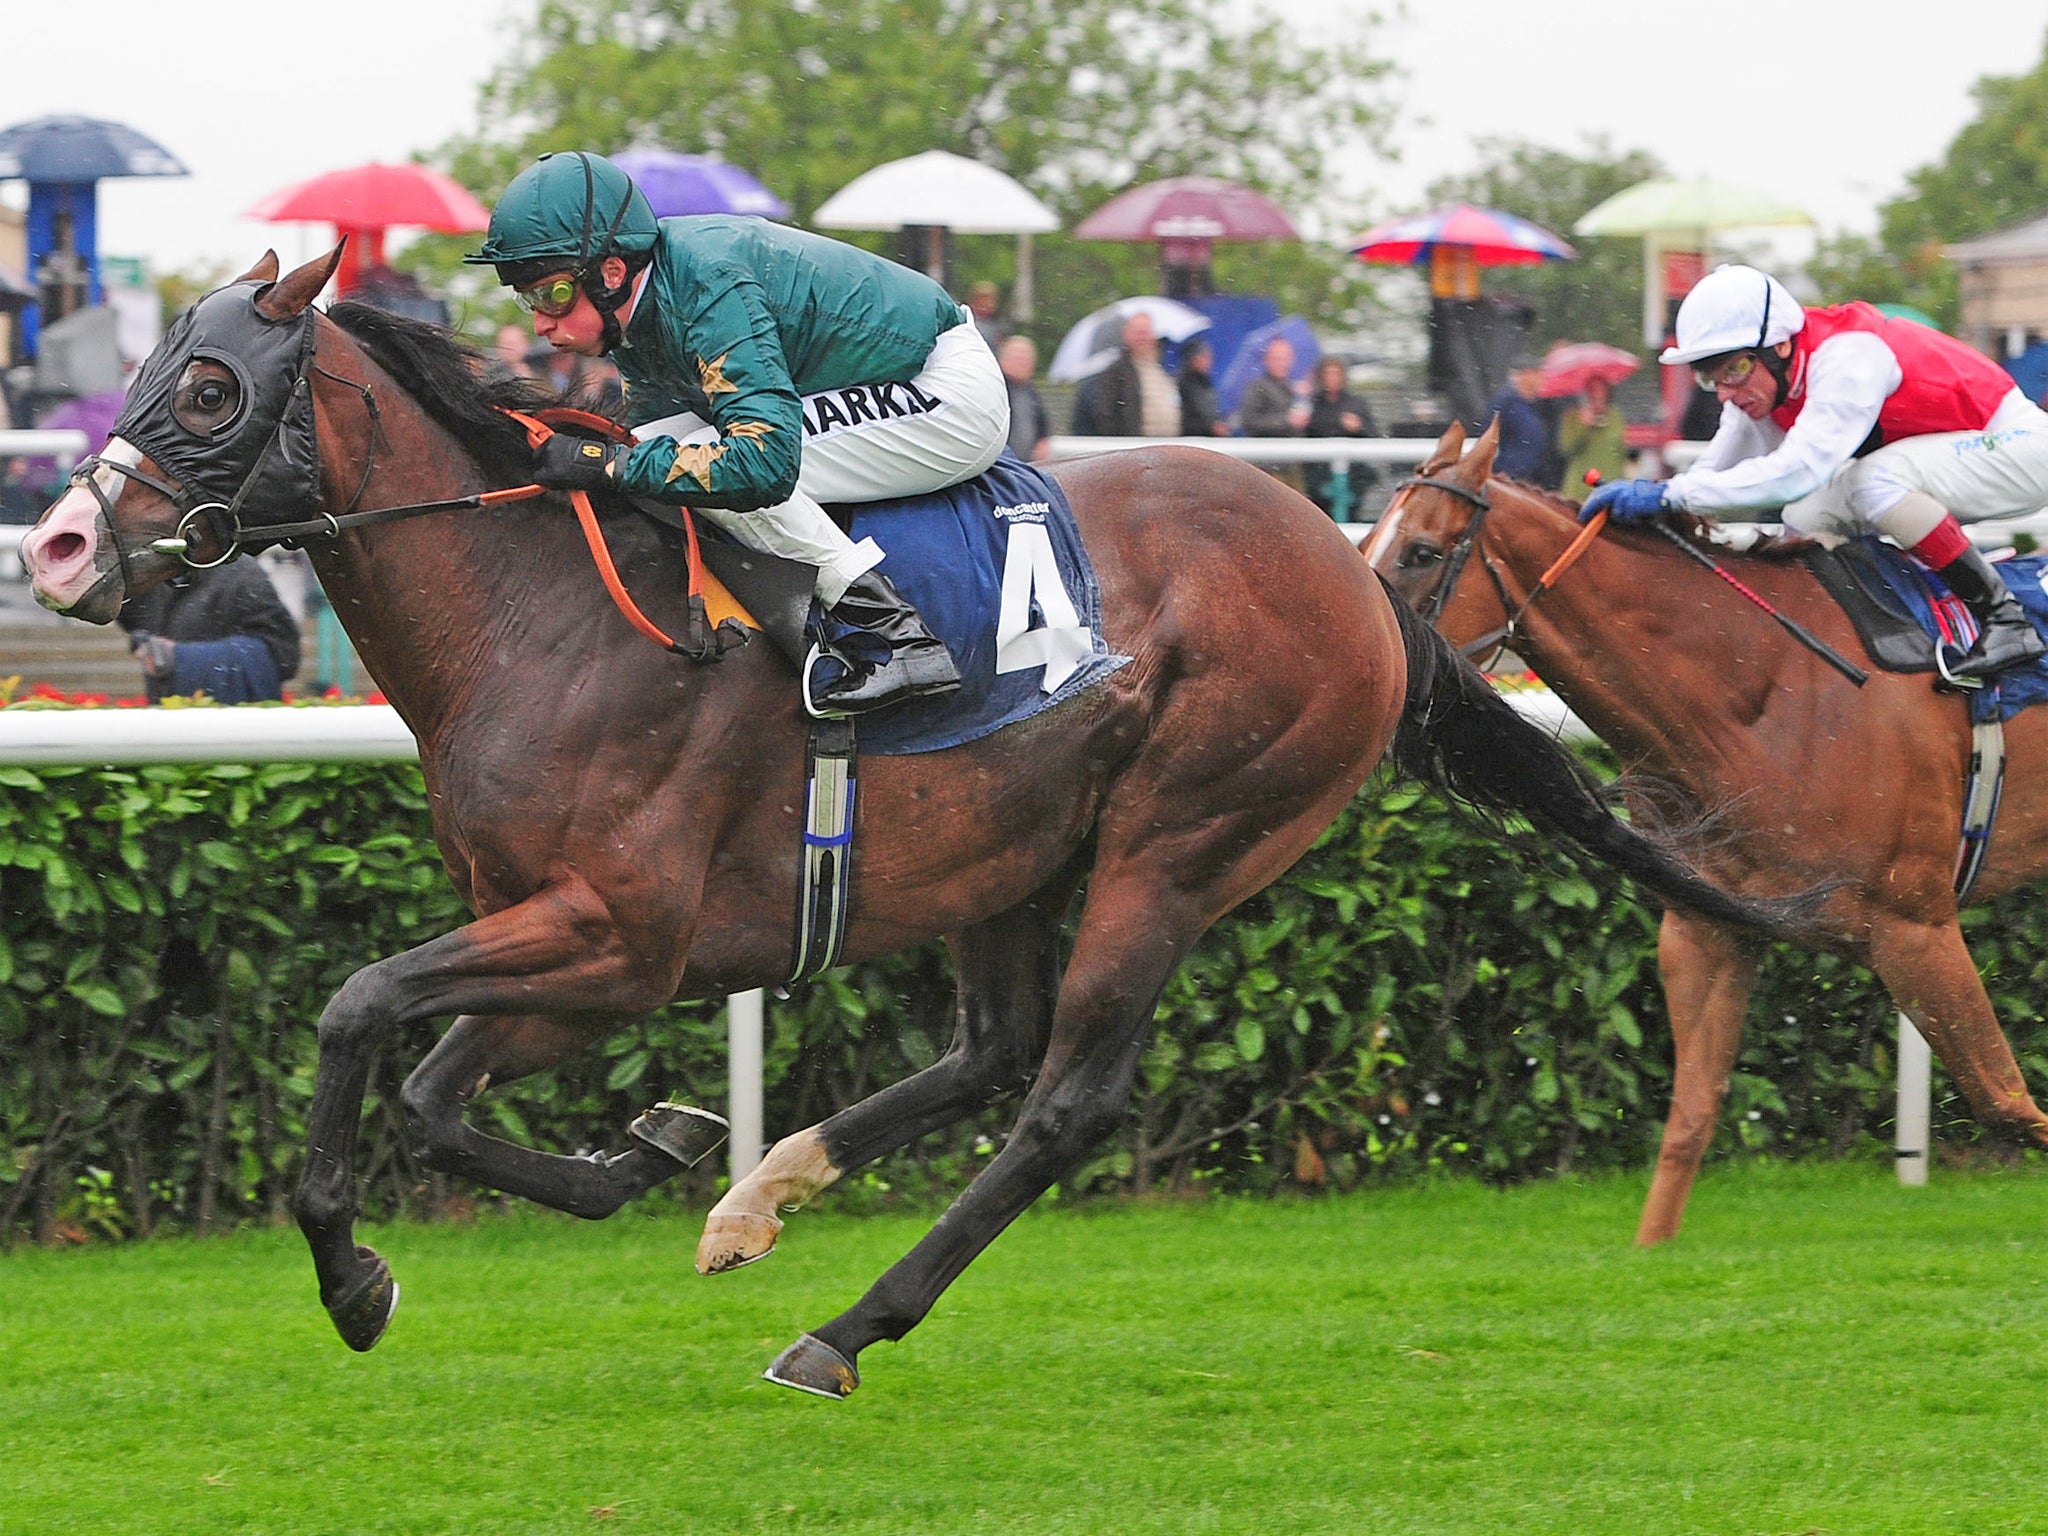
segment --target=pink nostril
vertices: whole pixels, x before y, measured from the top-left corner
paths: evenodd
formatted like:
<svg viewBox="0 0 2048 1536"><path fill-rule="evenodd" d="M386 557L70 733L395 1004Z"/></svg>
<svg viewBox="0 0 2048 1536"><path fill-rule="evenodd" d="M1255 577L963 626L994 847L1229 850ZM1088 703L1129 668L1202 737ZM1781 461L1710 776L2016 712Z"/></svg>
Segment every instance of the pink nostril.
<svg viewBox="0 0 2048 1536"><path fill-rule="evenodd" d="M84 557L90 547L87 539L77 532L64 531L51 534L36 553L39 557L37 563L48 569L62 568Z"/></svg>

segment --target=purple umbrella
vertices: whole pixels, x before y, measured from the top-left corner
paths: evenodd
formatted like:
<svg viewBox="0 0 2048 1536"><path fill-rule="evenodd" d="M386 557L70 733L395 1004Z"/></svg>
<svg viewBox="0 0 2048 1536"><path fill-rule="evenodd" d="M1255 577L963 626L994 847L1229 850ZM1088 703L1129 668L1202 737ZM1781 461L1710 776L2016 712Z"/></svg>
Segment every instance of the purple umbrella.
<svg viewBox="0 0 2048 1536"><path fill-rule="evenodd" d="M95 453L104 448L125 400L125 390L113 390L64 400L46 412L37 424L38 429L54 430L71 429L80 431L85 435L88 453ZM54 486L61 478L58 462L48 457L26 457L20 461L23 482L37 489Z"/></svg>
<svg viewBox="0 0 2048 1536"><path fill-rule="evenodd" d="M789 206L746 172L714 156L681 153L657 148L628 149L609 158L638 184L657 217L703 214L737 214L779 219L788 217Z"/></svg>

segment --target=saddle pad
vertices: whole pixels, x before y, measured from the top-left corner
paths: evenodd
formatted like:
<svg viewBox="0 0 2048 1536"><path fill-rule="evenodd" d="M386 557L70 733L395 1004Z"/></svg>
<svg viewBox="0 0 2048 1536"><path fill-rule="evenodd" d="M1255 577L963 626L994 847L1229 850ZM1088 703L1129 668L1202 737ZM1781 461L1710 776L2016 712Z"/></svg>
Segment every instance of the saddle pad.
<svg viewBox="0 0 2048 1536"><path fill-rule="evenodd" d="M1885 670L1904 672L1935 671L1933 649L1936 639L1962 650L1975 641L1976 624L1966 608L1930 571L1895 546L1874 537L1862 537L1830 551L1811 550L1802 557L1856 625L1873 660ZM1987 686L1969 695L1973 723L2009 719L2021 709L2048 697L2048 657L2004 670ZM2038 631L2048 636L2048 595L2042 584L2044 557L2032 556L1999 561L1997 570Z"/></svg>
<svg viewBox="0 0 2048 1536"><path fill-rule="evenodd" d="M940 750L978 739L1063 702L1125 666L1131 658L1110 652L1101 635L1099 588L1066 496L1051 478L1006 452L986 473L964 484L930 495L834 509L851 515L853 539L872 537L887 555L881 568L949 647L963 677L956 693L911 700L859 718L861 752L894 755Z"/></svg>

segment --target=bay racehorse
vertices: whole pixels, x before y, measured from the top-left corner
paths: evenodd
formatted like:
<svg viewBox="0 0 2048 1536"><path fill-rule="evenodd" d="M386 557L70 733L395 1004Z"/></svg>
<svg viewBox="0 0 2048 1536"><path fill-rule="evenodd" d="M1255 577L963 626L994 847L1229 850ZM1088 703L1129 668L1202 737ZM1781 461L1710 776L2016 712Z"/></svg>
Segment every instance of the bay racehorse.
<svg viewBox="0 0 2048 1536"><path fill-rule="evenodd" d="M1455 426L1393 503L1364 547L1368 559L1455 644L1512 648L1631 768L1677 790L1701 810L1718 808L1718 835L1701 860L1719 882L1752 894L1835 885L1818 913L1813 941L1870 969L1922 1031L1986 1126L2048 1147L2048 1118L2032 1100L1965 944L1953 891L1971 727L1962 698L1933 691L1927 676L1875 671L1860 689L1719 577L1653 532L1609 525L1568 564L1563 558L1580 533L1575 504L1492 474L1493 429L1470 446ZM1637 1240L1645 1245L1676 1236L1695 1176L1713 1137L1762 954L1752 934L1675 906L1664 913L1657 954L1676 1049L1672 1102ZM2048 873L2048 715L2037 708L2006 722L2008 773L1994 840L1973 894L1986 899ZM1846 657L1864 655L1852 626L1801 561L1715 549L1712 558L1758 595Z"/></svg>
<svg viewBox="0 0 2048 1536"><path fill-rule="evenodd" d="M495 406L533 404L531 390L482 383L478 358L440 333L360 306L309 307L334 267L334 254L279 278L274 256L188 311L137 376L120 428L23 545L39 599L58 610L106 623L124 599L227 545L310 538L320 579L373 677L416 735L436 839L475 922L355 973L322 1013L308 1161L295 1205L328 1311L349 1346L373 1346L397 1299L386 1261L353 1241L355 1139L372 1049L396 1027L457 1015L401 1094L421 1162L584 1217L603 1217L683 1166L657 1144L586 1157L557 1156L488 1137L464 1122L464 1104L488 1084L544 1069L658 1004L781 982L792 954L805 734L792 673L771 647L752 643L705 667L647 644L612 606L560 498L347 526L358 513L456 500L529 479L527 439ZM1103 456L1059 468L1099 576L1105 640L1133 662L1064 704L966 746L864 764L847 961L946 936L957 966L956 1038L939 1063L779 1143L710 1213L697 1262L714 1272L768 1253L778 1217L848 1171L1008 1094L1025 1095L1013 1136L931 1230L850 1309L782 1353L771 1379L835 1397L853 1390L860 1351L908 1332L981 1248L1119 1123L1163 983L1212 922L1283 872L1333 820L1388 748L1431 783L1571 838L1658 892L1735 921L1782 922L1786 911L1729 899L1609 813L1571 757L1500 704L1474 669L1393 600L1324 516L1263 473L1204 452L1164 450ZM678 535L620 508L608 521L617 566L655 622L674 627L683 611ZM1086 892L1064 964L1061 922L1085 877Z"/></svg>

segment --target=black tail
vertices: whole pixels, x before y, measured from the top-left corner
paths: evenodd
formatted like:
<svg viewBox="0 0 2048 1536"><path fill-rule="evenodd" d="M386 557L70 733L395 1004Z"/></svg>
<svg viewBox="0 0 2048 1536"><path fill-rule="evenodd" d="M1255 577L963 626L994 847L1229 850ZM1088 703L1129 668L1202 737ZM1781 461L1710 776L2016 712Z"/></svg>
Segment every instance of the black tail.
<svg viewBox="0 0 2048 1536"><path fill-rule="evenodd" d="M1811 937L1801 920L1825 891L1757 901L1733 895L1708 882L1673 848L1644 836L1610 811L1598 782L1569 750L1515 712L1479 671L1390 590L1403 635L1409 671L1405 711L1392 748L1397 765L1421 782L1486 814L1520 813L1539 829L1561 835L1585 852L1631 878L1643 890L1712 918L1788 940Z"/></svg>

